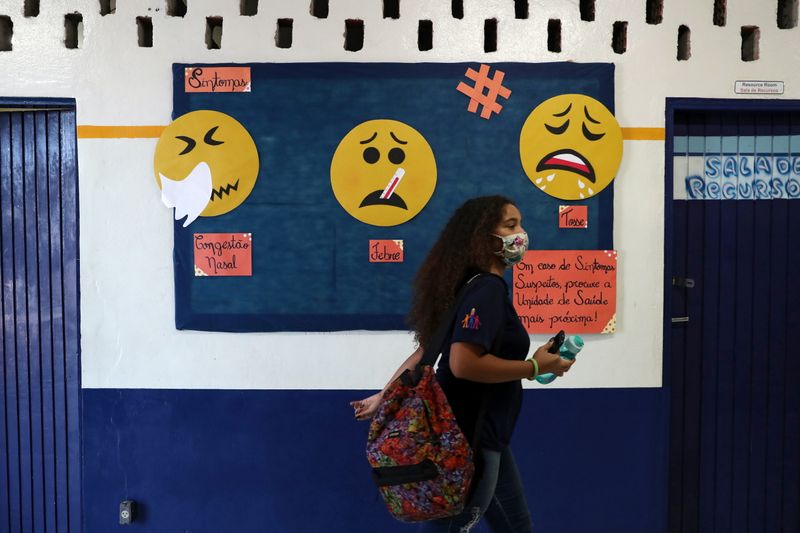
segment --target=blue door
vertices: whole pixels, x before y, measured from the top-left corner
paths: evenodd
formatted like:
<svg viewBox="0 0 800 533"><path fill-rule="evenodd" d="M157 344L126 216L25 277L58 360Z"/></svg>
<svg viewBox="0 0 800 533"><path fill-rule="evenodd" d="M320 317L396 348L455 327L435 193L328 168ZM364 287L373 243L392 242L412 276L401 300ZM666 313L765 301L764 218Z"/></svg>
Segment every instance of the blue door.
<svg viewBox="0 0 800 533"><path fill-rule="evenodd" d="M74 101L52 100L29 102L0 100L0 246L2 250L0 269L2 317L0 340L3 355L0 373L0 532L79 532L81 521L81 478L78 247L76 133Z"/></svg>
<svg viewBox="0 0 800 533"><path fill-rule="evenodd" d="M669 530L673 532L800 532L800 339L800 330L800 102L676 100L667 102L667 225L665 283L665 383L671 391L669 494Z"/></svg>

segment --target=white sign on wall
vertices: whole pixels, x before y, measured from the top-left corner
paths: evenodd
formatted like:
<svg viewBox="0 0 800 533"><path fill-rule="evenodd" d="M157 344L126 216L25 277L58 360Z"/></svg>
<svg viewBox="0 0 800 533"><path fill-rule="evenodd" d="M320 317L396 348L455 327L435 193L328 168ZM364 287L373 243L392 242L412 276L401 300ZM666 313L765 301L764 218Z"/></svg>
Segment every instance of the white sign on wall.
<svg viewBox="0 0 800 533"><path fill-rule="evenodd" d="M735 94L784 94L784 81L768 81L746 80L740 80L735 82Z"/></svg>

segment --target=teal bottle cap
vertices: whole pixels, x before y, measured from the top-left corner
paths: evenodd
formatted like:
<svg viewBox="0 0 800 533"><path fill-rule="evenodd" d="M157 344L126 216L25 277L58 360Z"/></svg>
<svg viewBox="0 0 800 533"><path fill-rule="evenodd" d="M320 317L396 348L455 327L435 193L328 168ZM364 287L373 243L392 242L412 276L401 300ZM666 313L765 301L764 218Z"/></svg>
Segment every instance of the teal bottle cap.
<svg viewBox="0 0 800 533"><path fill-rule="evenodd" d="M564 346L567 350L573 354L576 354L580 352L584 346L584 341L580 336L576 335L571 335L564 340Z"/></svg>

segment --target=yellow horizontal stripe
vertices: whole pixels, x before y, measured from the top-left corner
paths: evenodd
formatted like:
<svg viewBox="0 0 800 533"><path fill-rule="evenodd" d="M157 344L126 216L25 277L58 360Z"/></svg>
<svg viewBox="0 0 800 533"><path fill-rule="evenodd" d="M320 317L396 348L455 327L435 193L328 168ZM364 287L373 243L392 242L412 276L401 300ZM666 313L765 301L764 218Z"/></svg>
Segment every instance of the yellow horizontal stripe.
<svg viewBox="0 0 800 533"><path fill-rule="evenodd" d="M623 127L622 130L623 140L658 140L662 141L665 140L665 128L641 127Z"/></svg>
<svg viewBox="0 0 800 533"><path fill-rule="evenodd" d="M108 126L78 125L77 132L79 139L115 138L159 138L166 126Z"/></svg>
<svg viewBox="0 0 800 533"><path fill-rule="evenodd" d="M82 139L113 138L159 138L166 126L108 126L78 125L78 138ZM665 128L633 127L622 127L622 132L624 140L659 140L663 141L665 138Z"/></svg>

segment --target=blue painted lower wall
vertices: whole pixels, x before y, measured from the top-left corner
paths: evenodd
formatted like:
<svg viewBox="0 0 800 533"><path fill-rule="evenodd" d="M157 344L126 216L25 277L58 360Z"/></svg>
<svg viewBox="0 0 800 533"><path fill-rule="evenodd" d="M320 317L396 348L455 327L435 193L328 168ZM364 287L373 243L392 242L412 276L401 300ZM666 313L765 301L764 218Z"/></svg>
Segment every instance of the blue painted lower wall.
<svg viewBox="0 0 800 533"><path fill-rule="evenodd" d="M200 533L295 532L413 532L417 527L392 520L372 484L364 453L367 424L354 421L347 401L365 396L363 391L240 391L89 389L83 390L83 500L85 533L127 531ZM667 420L668 398L667 389L526 390L523 411L512 445L519 466L538 533L657 533L666 531ZM126 498L138 501L140 518L130 526L118 526L118 503Z"/></svg>

